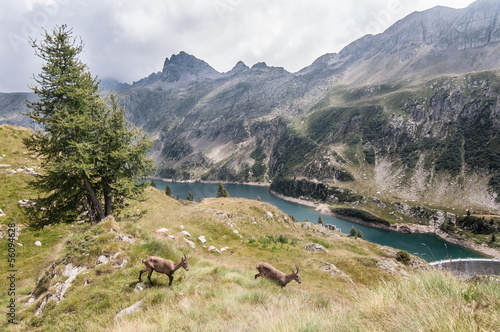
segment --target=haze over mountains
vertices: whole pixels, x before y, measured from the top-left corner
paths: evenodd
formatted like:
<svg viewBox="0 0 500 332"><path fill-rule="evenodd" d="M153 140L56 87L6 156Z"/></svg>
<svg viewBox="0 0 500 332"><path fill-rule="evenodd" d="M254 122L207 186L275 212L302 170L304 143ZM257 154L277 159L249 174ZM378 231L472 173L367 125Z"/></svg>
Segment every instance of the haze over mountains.
<svg viewBox="0 0 500 332"><path fill-rule="evenodd" d="M295 74L260 62L250 67L239 61L230 72L220 73L201 60L183 51L166 59L162 70L129 85L106 82L107 86L116 90L124 105L131 121L157 138L153 154L159 166L159 175L168 178L237 181L269 181L275 179L297 179L341 185L371 194L377 192L402 199L450 200L455 204L476 204L498 209L496 198L500 190L499 91L500 45L500 0L480 0L463 9L439 7L412 14L397 22L382 34L366 36L353 42L337 54L326 54ZM27 94L0 94L0 122L27 126L28 120L20 115Z"/></svg>

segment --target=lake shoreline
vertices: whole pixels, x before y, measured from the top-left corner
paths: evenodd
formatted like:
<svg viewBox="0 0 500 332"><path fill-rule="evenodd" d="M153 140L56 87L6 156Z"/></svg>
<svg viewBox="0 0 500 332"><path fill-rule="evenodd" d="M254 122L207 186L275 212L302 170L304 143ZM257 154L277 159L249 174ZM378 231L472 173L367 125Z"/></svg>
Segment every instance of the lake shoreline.
<svg viewBox="0 0 500 332"><path fill-rule="evenodd" d="M151 179L160 180L167 182L176 183L174 182L181 183L194 183L215 184L221 183L226 184L232 184L247 185L254 186L269 187L271 183L265 182L243 182L229 181L207 180L177 180L165 178L157 178L151 177Z"/></svg>
<svg viewBox="0 0 500 332"><path fill-rule="evenodd" d="M317 212L337 218L346 220L369 227L382 229L404 234L434 234L449 243L463 247L477 252L492 258L500 258L500 251L496 249L475 244L469 241L465 241L451 236L447 233L442 231L438 228L431 226L412 224L391 224L391 226L387 226L380 224L367 222L359 218L350 217L337 214L331 211L328 204L319 202L314 202L302 199L290 197L280 194L270 190L273 195L285 200L314 208Z"/></svg>
<svg viewBox="0 0 500 332"><path fill-rule="evenodd" d="M373 228L377 228L392 231L403 234L435 234L443 240L449 243L474 251L486 256L494 258L500 258L500 251L496 249L483 246L467 241L453 237L442 231L431 226L412 224L391 224L391 226L367 222L359 218L349 217L337 214L331 211L328 203L318 202L286 196L269 189L270 184L266 182L250 182L246 183L230 181L212 181L190 180L177 180L162 178L151 178L173 183L196 183L217 184L221 182L224 184L232 184L247 185L263 187L267 187L270 193L275 196L284 200L312 208L319 213L352 222L358 224Z"/></svg>

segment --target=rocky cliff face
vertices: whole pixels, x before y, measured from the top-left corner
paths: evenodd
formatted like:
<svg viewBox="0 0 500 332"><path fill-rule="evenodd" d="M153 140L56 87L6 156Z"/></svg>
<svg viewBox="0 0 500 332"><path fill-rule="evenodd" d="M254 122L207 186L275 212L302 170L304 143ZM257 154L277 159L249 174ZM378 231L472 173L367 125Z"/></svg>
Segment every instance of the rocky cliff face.
<svg viewBox="0 0 500 332"><path fill-rule="evenodd" d="M375 36L366 36L350 44L338 54L329 54L320 58L309 67L303 69L300 73L322 73L336 76L345 84L373 84L405 79L412 80L442 74L461 74L473 71L487 70L500 67L500 60L498 56L500 31L498 22L499 2L494 0L481 0L464 9L454 9L443 7L437 7L421 12L416 12L397 22L383 33Z"/></svg>
<svg viewBox="0 0 500 332"><path fill-rule="evenodd" d="M0 93L0 124L10 124L18 126L28 127L34 129L34 125L31 121L31 119L23 115L26 111L26 101L32 101L36 98L33 94L29 93Z"/></svg>

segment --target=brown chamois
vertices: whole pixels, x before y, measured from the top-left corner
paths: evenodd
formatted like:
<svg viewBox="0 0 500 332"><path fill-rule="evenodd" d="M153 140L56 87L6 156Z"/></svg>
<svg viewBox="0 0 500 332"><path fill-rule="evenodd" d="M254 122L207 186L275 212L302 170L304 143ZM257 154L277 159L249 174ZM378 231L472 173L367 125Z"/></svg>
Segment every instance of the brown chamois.
<svg viewBox="0 0 500 332"><path fill-rule="evenodd" d="M286 286L290 281L295 280L300 284L301 282L299 272L299 268L296 264L296 271L293 271L293 268L291 274L285 274L267 263L263 263L256 266L259 273L255 275L255 279L261 276L279 284L282 288Z"/></svg>
<svg viewBox="0 0 500 332"><path fill-rule="evenodd" d="M142 261L145 264L146 268L140 271L139 277L139 281L142 281L141 277L144 272L148 271L148 279L152 285L151 276L153 271L166 274L169 278L169 287L172 283L173 279L173 273L178 269L182 267L187 271L189 271L188 258L184 253L182 260L176 263L170 260L154 256L151 256Z"/></svg>

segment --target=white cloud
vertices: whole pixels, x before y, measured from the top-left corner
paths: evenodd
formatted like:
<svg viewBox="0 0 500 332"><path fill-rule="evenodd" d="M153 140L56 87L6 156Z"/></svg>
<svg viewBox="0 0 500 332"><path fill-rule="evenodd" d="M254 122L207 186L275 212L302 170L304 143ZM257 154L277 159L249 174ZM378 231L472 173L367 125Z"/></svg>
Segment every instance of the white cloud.
<svg viewBox="0 0 500 332"><path fill-rule="evenodd" d="M50 30L56 25L66 24L74 29L74 34L82 37L85 44L82 60L89 66L93 74L102 78L113 77L129 83L162 69L164 58L185 51L205 61L219 71L229 71L240 59L250 66L257 62L265 61L268 65L281 66L293 72L311 64L316 58L326 53L338 52L349 43L368 33L380 33L398 20L416 10L424 10L439 4L455 8L465 7L473 1L447 0L417 0L410 2L399 0L367 0L347 1L315 0L306 2L298 0L147 0L143 1L129 0L19 0L1 2L0 9L0 46L3 51L0 55L1 67L0 91L26 91L32 75L40 72L40 61L34 55L27 38L39 38L44 28Z"/></svg>

